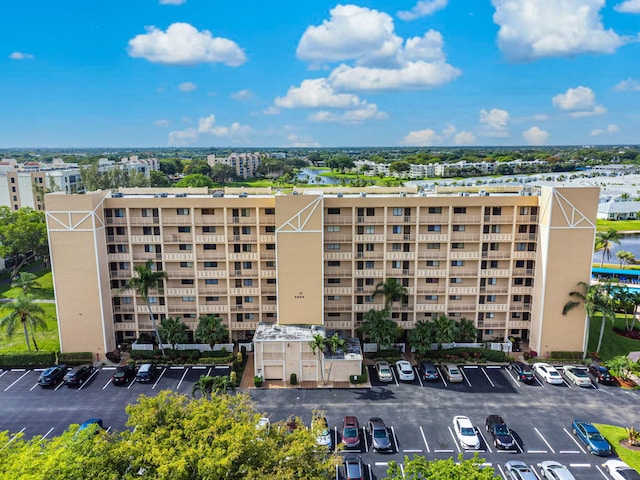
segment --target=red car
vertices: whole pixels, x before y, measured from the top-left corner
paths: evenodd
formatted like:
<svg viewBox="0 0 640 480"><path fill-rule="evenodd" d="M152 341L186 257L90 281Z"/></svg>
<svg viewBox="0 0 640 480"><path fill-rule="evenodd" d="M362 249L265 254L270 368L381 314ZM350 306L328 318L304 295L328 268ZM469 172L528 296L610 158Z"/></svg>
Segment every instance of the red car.
<svg viewBox="0 0 640 480"><path fill-rule="evenodd" d="M345 416L343 420L342 437L342 442L345 448L357 448L360 446L359 425L358 421L356 416Z"/></svg>

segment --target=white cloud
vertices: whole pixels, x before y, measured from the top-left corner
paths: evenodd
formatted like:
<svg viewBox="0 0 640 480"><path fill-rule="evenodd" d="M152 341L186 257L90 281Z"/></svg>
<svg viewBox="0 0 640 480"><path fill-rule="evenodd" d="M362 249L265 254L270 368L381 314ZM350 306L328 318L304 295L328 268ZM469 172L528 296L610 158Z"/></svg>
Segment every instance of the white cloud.
<svg viewBox="0 0 640 480"><path fill-rule="evenodd" d="M522 136L526 142L530 145L543 145L547 143L549 137L549 133L547 131L543 130L536 126L532 126L531 128L523 132Z"/></svg>
<svg viewBox="0 0 640 480"><path fill-rule="evenodd" d="M590 132L591 137L592 136L601 136L607 134L614 134L619 132L620 130L618 126L614 124L609 124L606 129L595 129Z"/></svg>
<svg viewBox="0 0 640 480"><path fill-rule="evenodd" d="M493 18L495 23L499 25L498 42L500 48L508 59L515 61L529 61L546 57L560 57L586 53L612 53L619 47L628 42L611 29L605 29L599 12L604 6L606 0L491 0L496 10Z"/></svg>
<svg viewBox="0 0 640 480"><path fill-rule="evenodd" d="M509 136L508 126L510 121L510 115L506 110L494 108L489 111L482 109L480 112L480 122L482 126L482 134L486 136L495 137L505 137Z"/></svg>
<svg viewBox="0 0 640 480"><path fill-rule="evenodd" d="M312 138L308 136L302 136L292 133L286 137L289 147L298 148L320 147L320 145L317 141Z"/></svg>
<svg viewBox="0 0 640 480"><path fill-rule="evenodd" d="M280 113L280 109L274 106L269 106L269 107L261 111L265 115L276 115Z"/></svg>
<svg viewBox="0 0 640 480"><path fill-rule="evenodd" d="M309 120L320 122L359 123L366 120L379 120L388 118L387 114L378 110L377 105L373 104L367 104L360 108L351 110L347 110L340 113L325 111L319 111L309 116Z"/></svg>
<svg viewBox="0 0 640 480"><path fill-rule="evenodd" d="M632 78L628 78L620 82L614 86L614 90L619 91L640 91L640 82Z"/></svg>
<svg viewBox="0 0 640 480"><path fill-rule="evenodd" d="M358 108L366 102L361 101L357 95L344 93L336 93L333 87L324 78L303 80L299 87L290 87L285 97L277 97L274 102L276 107L285 108Z"/></svg>
<svg viewBox="0 0 640 480"><path fill-rule="evenodd" d="M160 0L160 2L159 3L163 5L181 5L187 2L185 1L187 0Z"/></svg>
<svg viewBox="0 0 640 480"><path fill-rule="evenodd" d="M178 89L181 91L185 92L189 92L193 91L197 89L197 87L194 83L190 82L184 82L179 84Z"/></svg>
<svg viewBox="0 0 640 480"><path fill-rule="evenodd" d="M234 92L230 95L232 99L234 99L240 101L246 100L252 97L253 95L250 89L244 89L236 92Z"/></svg>
<svg viewBox="0 0 640 480"><path fill-rule="evenodd" d="M159 119L154 121L154 125L155 125L159 127L166 127L170 125L170 121L165 119Z"/></svg>
<svg viewBox="0 0 640 480"><path fill-rule="evenodd" d="M213 114L199 119L197 128L188 128L184 130L170 132L169 137L169 145L184 145L192 143L196 141L203 136L213 136L219 138L227 138L231 140L244 140L254 131L248 126L243 126L236 122L228 126L217 125L215 117Z"/></svg>
<svg viewBox="0 0 640 480"><path fill-rule="evenodd" d="M477 140L474 134L470 132L463 131L458 133L454 137L454 143L457 145L473 145L477 144Z"/></svg>
<svg viewBox="0 0 640 480"><path fill-rule="evenodd" d="M418 131L413 131L408 134L403 138L402 143L403 145L412 146L420 146L420 147L437 145L442 139L434 130L430 129L425 129Z"/></svg>
<svg viewBox="0 0 640 480"><path fill-rule="evenodd" d="M14 51L16 52L12 52L9 56L10 59L15 60L24 60L35 59L34 55L18 51Z"/></svg>
<svg viewBox="0 0 640 480"><path fill-rule="evenodd" d="M397 16L401 19L407 21L430 15L437 11L446 7L449 0L421 0L409 11L401 11L397 12Z"/></svg>
<svg viewBox="0 0 640 480"><path fill-rule="evenodd" d="M640 0L626 0L621 3L616 5L614 8L616 11L624 13L640 13Z"/></svg>
<svg viewBox="0 0 640 480"><path fill-rule="evenodd" d="M133 58L143 58L151 62L172 65L188 65L200 63L223 63L229 66L239 66L246 62L246 57L243 50L234 42L228 39L220 37L215 37L207 30L199 31L189 23L174 23L168 27L165 32L153 26L147 28L147 33L138 35L129 41L128 53Z"/></svg>
<svg viewBox="0 0 640 480"><path fill-rule="evenodd" d="M601 105L596 104L595 94L589 87L579 86L575 88L569 88L565 93L559 94L553 97L552 102L555 107L563 111L568 112L571 117L575 118L602 114L607 112L606 108Z"/></svg>
<svg viewBox="0 0 640 480"><path fill-rule="evenodd" d="M445 57L443 52L444 42L442 35L440 32L433 30L429 30L421 37L408 38L405 43L403 54L404 59L408 61L422 60L429 61L444 61Z"/></svg>

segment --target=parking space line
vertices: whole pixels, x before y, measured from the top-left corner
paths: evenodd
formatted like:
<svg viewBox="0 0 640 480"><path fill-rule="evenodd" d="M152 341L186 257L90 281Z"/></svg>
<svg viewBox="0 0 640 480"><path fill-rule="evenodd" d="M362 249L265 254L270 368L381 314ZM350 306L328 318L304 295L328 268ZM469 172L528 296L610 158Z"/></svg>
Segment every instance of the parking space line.
<svg viewBox="0 0 640 480"><path fill-rule="evenodd" d="M414 367L414 370L417 377L419 381L421 387L424 387L420 373L417 367Z"/></svg>
<svg viewBox="0 0 640 480"><path fill-rule="evenodd" d="M397 440L397 436L396 436L394 427L392 425L391 427L392 434L394 441L394 442L396 446L396 452L400 451L399 450L399 445Z"/></svg>
<svg viewBox="0 0 640 480"><path fill-rule="evenodd" d="M563 430L572 440L581 451L583 453L587 453L576 439L574 435L567 430L567 429L563 427Z"/></svg>
<svg viewBox="0 0 640 480"><path fill-rule="evenodd" d="M496 388L495 387L495 385L487 373L484 368L480 368L480 369L484 374L488 381L491 383L492 387Z"/></svg>
<svg viewBox="0 0 640 480"><path fill-rule="evenodd" d="M206 375L209 376L210 376L212 368L213 367L209 367L209 368Z"/></svg>
<svg viewBox="0 0 640 480"><path fill-rule="evenodd" d="M394 367L390 367L390 370L392 374L392 378L393 378L396 385L397 386L399 386L399 383L395 374L395 369Z"/></svg>
<svg viewBox="0 0 640 480"><path fill-rule="evenodd" d="M334 431L334 442L333 440L334 451L336 450L338 445L337 446L338 440L337 428L335 425L333 429Z"/></svg>
<svg viewBox="0 0 640 480"><path fill-rule="evenodd" d="M497 464L497 466L500 472L500 475L505 479L507 478L505 472L503 470L501 465L499 464Z"/></svg>
<svg viewBox="0 0 640 480"><path fill-rule="evenodd" d="M111 384L113 379L112 378L111 376L105 385L104 385L102 389L104 390L105 389L110 385L108 384Z"/></svg>
<svg viewBox="0 0 640 480"><path fill-rule="evenodd" d="M1 375L0 373L0 378L6 374L7 372L8 374L8 370L6 371L4 371Z"/></svg>
<svg viewBox="0 0 640 480"><path fill-rule="evenodd" d="M21 430L14 435L13 436L0 450L1 451L3 450L17 438L19 434L20 434L27 428L25 427L24 426Z"/></svg>
<svg viewBox="0 0 640 480"><path fill-rule="evenodd" d="M595 467L604 478L608 480L608 478L600 468L598 465L595 465Z"/></svg>
<svg viewBox="0 0 640 480"><path fill-rule="evenodd" d="M14 368L16 369L11 369L12 372L22 372L26 371L26 369ZM40 371L42 371L41 368Z"/></svg>
<svg viewBox="0 0 640 480"><path fill-rule="evenodd" d="M116 370L117 367L102 367L102 370Z"/></svg>
<svg viewBox="0 0 640 480"><path fill-rule="evenodd" d="M166 368L163 368L162 372L161 372L156 381L152 387L152 389L156 389L155 388L164 374L167 370Z"/></svg>
<svg viewBox="0 0 640 480"><path fill-rule="evenodd" d="M520 453L524 453L523 447L520 444L514 437L514 442L515 440L516 446L517 446ZM546 452L547 451L543 452L546 453Z"/></svg>
<svg viewBox="0 0 640 480"><path fill-rule="evenodd" d="M185 370L176 388L177 391L180 387L185 377L188 372L188 368L185 368Z"/></svg>
<svg viewBox="0 0 640 480"><path fill-rule="evenodd" d="M544 437L536 427L533 428L540 437L552 453L556 453L555 451L546 440Z"/></svg>
<svg viewBox="0 0 640 480"><path fill-rule="evenodd" d="M458 451L458 453L462 453L461 452L460 446L459 446L455 436L451 428L452 427L448 427L448 429L456 447Z"/></svg>
<svg viewBox="0 0 640 480"><path fill-rule="evenodd" d="M50 428L48 432L47 432L41 437L40 442L41 442L46 439L46 438L54 429L54 427L53 427L51 428Z"/></svg>
<svg viewBox="0 0 640 480"><path fill-rule="evenodd" d="M60 381L60 383L55 387L54 391L56 391L64 385L64 381Z"/></svg>
<svg viewBox="0 0 640 480"><path fill-rule="evenodd" d="M436 449L432 452L437 453L452 453L455 451L452 449Z"/></svg>
<svg viewBox="0 0 640 480"><path fill-rule="evenodd" d="M472 385L470 381L468 379L465 373L464 372L464 368L461 368L460 371L465 379L470 388Z"/></svg>
<svg viewBox="0 0 640 480"><path fill-rule="evenodd" d="M81 384L77 390L79 391L79 390L83 389L86 384L98 373L98 369L95 369L94 371L86 381Z"/></svg>
<svg viewBox="0 0 640 480"><path fill-rule="evenodd" d="M374 462L375 466L388 466L388 462Z"/></svg>
<svg viewBox="0 0 640 480"><path fill-rule="evenodd" d="M442 368L440 368L440 378L445 386L446 387L448 387L448 385L444 377L444 374Z"/></svg>
<svg viewBox="0 0 640 480"><path fill-rule="evenodd" d="M372 471L371 469L371 465L369 464L367 464L368 469L369 473L369 478L372 479L373 479Z"/></svg>
<svg viewBox="0 0 640 480"><path fill-rule="evenodd" d="M362 433L365 446L365 452L367 452L369 451L369 447L368 447L366 430L364 426L362 426Z"/></svg>
<svg viewBox="0 0 640 480"><path fill-rule="evenodd" d="M522 387L521 382L520 382L514 377L509 369L505 369L505 371L508 377L512 379L516 384L518 387Z"/></svg>
<svg viewBox="0 0 640 480"><path fill-rule="evenodd" d="M527 453L531 453L530 454L534 453L536 454L545 453L545 454L549 452L546 450L527 450L526 454Z"/></svg>
<svg viewBox="0 0 640 480"><path fill-rule="evenodd" d="M486 365L485 368L490 369L500 369L503 368L499 365Z"/></svg>
<svg viewBox="0 0 640 480"><path fill-rule="evenodd" d="M30 389L29 391L33 391L38 385L37 381Z"/></svg>
<svg viewBox="0 0 640 480"><path fill-rule="evenodd" d="M588 463L570 463L569 465L570 467L579 468L591 468L592 465Z"/></svg>
<svg viewBox="0 0 640 480"><path fill-rule="evenodd" d="M561 450L557 453L562 454L577 454L581 452L577 450L576 450Z"/></svg>
<svg viewBox="0 0 640 480"><path fill-rule="evenodd" d="M420 431L426 448L426 450L429 454L430 453L430 449L423 429L422 426L419 426Z"/></svg>
<svg viewBox="0 0 640 480"><path fill-rule="evenodd" d="M127 386L127 390L129 390L133 384L137 383L136 377L134 377Z"/></svg>
<svg viewBox="0 0 640 480"><path fill-rule="evenodd" d="M406 450L402 450L403 453L420 453L423 451L419 449L408 449Z"/></svg>
<svg viewBox="0 0 640 480"><path fill-rule="evenodd" d="M405 475L403 465L401 462L399 465L401 470L402 478L405 478Z"/></svg>
<svg viewBox="0 0 640 480"><path fill-rule="evenodd" d="M202 369L202 370L207 368L205 367L207 366L192 366L191 368L195 370Z"/></svg>
<svg viewBox="0 0 640 480"><path fill-rule="evenodd" d="M185 367L183 366L170 366L169 368L173 370L181 369L185 369Z"/></svg>
<svg viewBox="0 0 640 480"><path fill-rule="evenodd" d="M485 445L491 454L492 453L493 453L491 448L489 444L486 440L484 436L480 430L478 429L476 429L477 433L480 434L481 437Z"/></svg>
<svg viewBox="0 0 640 480"><path fill-rule="evenodd" d="M226 366L221 366L217 365L212 368L221 369L226 369L230 367Z"/></svg>
<svg viewBox="0 0 640 480"><path fill-rule="evenodd" d="M7 391L20 380L24 377L29 374L29 371L27 371L17 379L7 387L3 390L6 391ZM23 370L18 370L21 371Z"/></svg>

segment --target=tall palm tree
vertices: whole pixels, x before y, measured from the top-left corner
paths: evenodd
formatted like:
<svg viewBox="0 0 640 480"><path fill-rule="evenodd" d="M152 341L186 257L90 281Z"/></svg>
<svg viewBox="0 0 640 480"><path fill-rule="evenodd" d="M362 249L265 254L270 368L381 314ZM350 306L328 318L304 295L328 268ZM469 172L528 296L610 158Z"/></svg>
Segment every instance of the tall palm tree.
<svg viewBox="0 0 640 480"><path fill-rule="evenodd" d="M151 307L148 300L149 296L149 290L162 288L162 281L168 277L166 271L157 271L153 270L153 260L148 260L145 265L135 266L134 271L138 274L126 282L125 286L120 289L121 292L130 289L134 289L147 305L153 328L159 344L163 357L165 356L163 345Z"/></svg>
<svg viewBox="0 0 640 480"><path fill-rule="evenodd" d="M382 294L384 298L384 306L386 311L390 312L393 302L400 301L405 297L406 297L408 292L406 288L399 283L396 279L390 278L385 281L377 284L373 293L372 297Z"/></svg>
<svg viewBox="0 0 640 480"><path fill-rule="evenodd" d="M199 318L199 322L195 334L195 338L199 341L209 344L212 349L215 344L228 340L229 336L229 332L227 328L220 317L216 315L207 315Z"/></svg>
<svg viewBox="0 0 640 480"><path fill-rule="evenodd" d="M203 397L209 400L213 391L214 383L214 377L206 375L201 375L192 387L191 394L194 398L197 391L199 391Z"/></svg>
<svg viewBox="0 0 640 480"><path fill-rule="evenodd" d="M437 344L438 342L438 348L441 349L443 343L450 343L454 341L458 334L458 326L457 322L443 314L438 317L434 320L435 338Z"/></svg>
<svg viewBox="0 0 640 480"><path fill-rule="evenodd" d="M8 314L0 319L0 328L6 328L7 336L12 337L17 327L19 321L22 325L25 338L29 352L31 349L28 330L34 331L39 328L46 330L47 326L43 317L44 311L34 300L32 296L21 294L14 301L6 304L5 308L9 310ZM36 352L38 347L32 335Z"/></svg>
<svg viewBox="0 0 640 480"><path fill-rule="evenodd" d="M172 347L174 351L177 344L186 343L188 340L188 326L182 322L177 318L170 317L165 319L160 322L159 331L165 339Z"/></svg>
<svg viewBox="0 0 640 480"><path fill-rule="evenodd" d="M618 250L620 251L616 252L616 256L618 259L620 263L620 267L622 268L626 265L630 265L635 263L635 257L632 252L622 250Z"/></svg>
<svg viewBox="0 0 640 480"><path fill-rule="evenodd" d="M475 325L474 321L465 318L461 318L458 324L457 340L461 342L473 342L477 340L478 330Z"/></svg>
<svg viewBox="0 0 640 480"><path fill-rule="evenodd" d="M13 278L11 283L11 287L16 288L16 287L20 288L25 295L29 294L36 287L40 286L37 280L38 277L34 274L30 272L20 272L17 276Z"/></svg>
<svg viewBox="0 0 640 480"><path fill-rule="evenodd" d="M573 291L568 294L573 300L568 301L563 308L562 314L566 316L568 312L583 304L585 315L587 337L589 334L591 318L595 312L602 314L602 323L597 346L596 352L600 351L605 325L608 318L615 322L615 313L612 306L612 301L610 293L611 286L600 284L596 284L590 285L584 282L578 282L579 290ZM584 356L586 357L587 350L585 347Z"/></svg>
<svg viewBox="0 0 640 480"><path fill-rule="evenodd" d="M400 331L397 324L389 318L389 312L386 310L378 310L372 309L365 313L363 325L358 330L367 336L372 342L377 344L384 349L388 347L398 338Z"/></svg>
<svg viewBox="0 0 640 480"><path fill-rule="evenodd" d="M321 377L323 384L325 384L324 373L323 357L326 346L326 339L324 335L318 334L313 335L313 340L309 342L311 348L313 353L318 356L318 364L320 369Z"/></svg>
<svg viewBox="0 0 640 480"><path fill-rule="evenodd" d="M605 259L610 259L611 253L611 249L613 246L613 244L620 244L621 236L618 231L610 227L607 231L603 232L598 232L596 235L595 248L596 252L602 250L603 254L602 256L601 267L602 269Z"/></svg>
<svg viewBox="0 0 640 480"><path fill-rule="evenodd" d="M408 332L408 338L412 348L414 348L417 353L424 355L431 350L432 344L435 343L435 331L433 322L428 322L421 320L415 324L414 328Z"/></svg>
<svg viewBox="0 0 640 480"><path fill-rule="evenodd" d="M327 378L327 382L330 382L331 372L337 350L344 350L347 345L346 339L340 338L338 334L334 333L331 337L324 339L326 340L325 344L329 352L332 354L328 373Z"/></svg>

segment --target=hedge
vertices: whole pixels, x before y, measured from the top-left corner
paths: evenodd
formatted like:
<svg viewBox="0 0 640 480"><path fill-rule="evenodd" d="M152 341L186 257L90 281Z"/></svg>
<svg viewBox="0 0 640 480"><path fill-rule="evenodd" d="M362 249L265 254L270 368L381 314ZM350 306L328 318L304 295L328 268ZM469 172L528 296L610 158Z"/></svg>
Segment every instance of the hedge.
<svg viewBox="0 0 640 480"><path fill-rule="evenodd" d="M355 384L363 384L368 382L368 371L366 367L363 362L362 368L362 372L361 375L354 376L350 376L350 383Z"/></svg>
<svg viewBox="0 0 640 480"><path fill-rule="evenodd" d="M582 360L584 354L580 351L550 351L550 357L556 359L567 359Z"/></svg>
<svg viewBox="0 0 640 480"><path fill-rule="evenodd" d="M93 364L93 356L91 352L65 352L59 354L58 358L58 362L70 365Z"/></svg>
<svg viewBox="0 0 640 480"><path fill-rule="evenodd" d="M495 362L503 362L507 361L507 356L505 352L498 350L494 350L482 348L453 348L453 349L431 350L423 357L433 359L451 359L449 357L455 357L462 361L468 360L473 361L481 361L483 360Z"/></svg>
<svg viewBox="0 0 640 480"><path fill-rule="evenodd" d="M48 367L54 365L56 362L56 352L33 352L31 353L23 353L1 354L0 357L0 367L7 368L20 367L24 368L43 367Z"/></svg>

